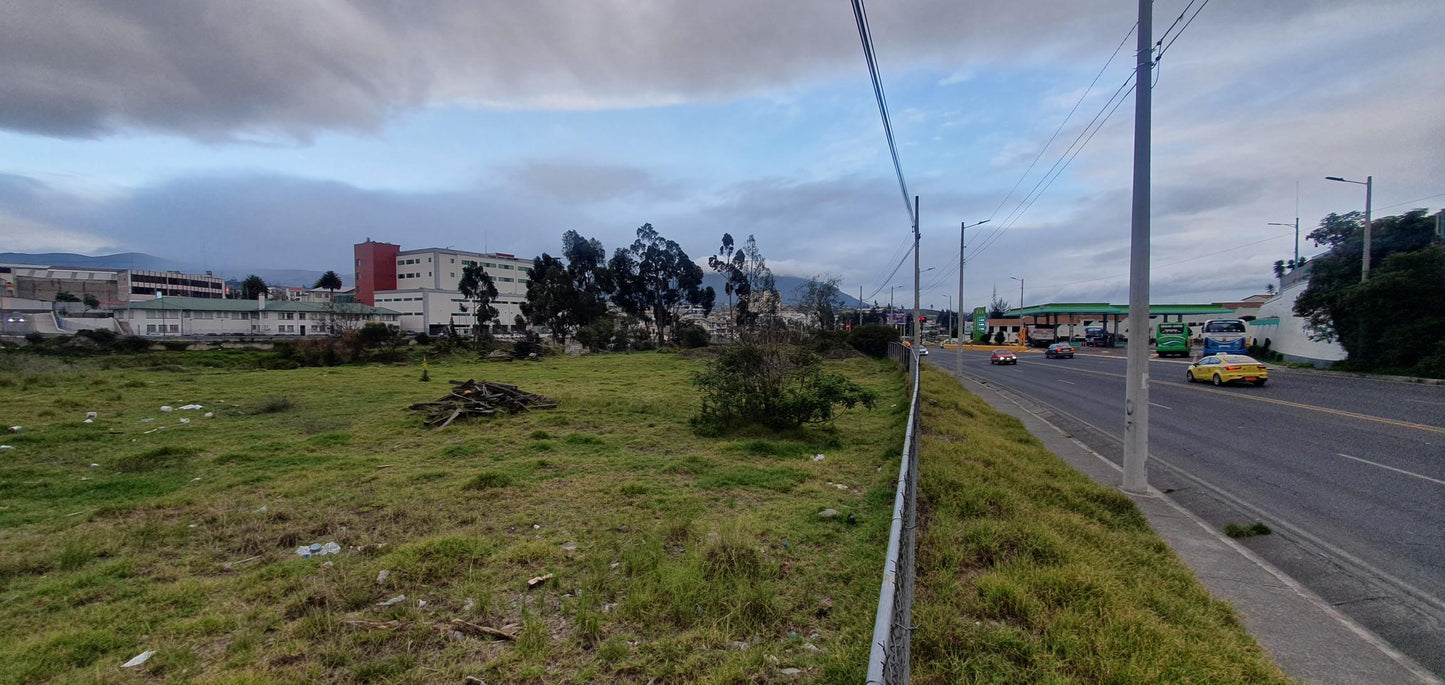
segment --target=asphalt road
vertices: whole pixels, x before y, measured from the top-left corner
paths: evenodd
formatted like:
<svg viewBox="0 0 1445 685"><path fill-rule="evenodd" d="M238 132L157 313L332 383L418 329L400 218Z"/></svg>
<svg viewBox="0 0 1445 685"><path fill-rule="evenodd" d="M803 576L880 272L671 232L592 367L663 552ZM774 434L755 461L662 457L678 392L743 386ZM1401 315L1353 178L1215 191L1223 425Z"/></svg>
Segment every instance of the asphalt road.
<svg viewBox="0 0 1445 685"><path fill-rule="evenodd" d="M1275 532L1244 540L1244 544L1430 670L1445 677L1445 387L1272 367L1267 386L1214 386L1185 382L1186 360L1150 360L1149 482L1213 525L1262 522ZM991 366L984 351L964 351L964 377L1000 388L1113 462L1122 463L1125 358L1122 350L1084 351L1073 359L1045 359L1042 354L1024 353L1016 366ZM927 361L951 372L954 368L954 351L933 349Z"/></svg>

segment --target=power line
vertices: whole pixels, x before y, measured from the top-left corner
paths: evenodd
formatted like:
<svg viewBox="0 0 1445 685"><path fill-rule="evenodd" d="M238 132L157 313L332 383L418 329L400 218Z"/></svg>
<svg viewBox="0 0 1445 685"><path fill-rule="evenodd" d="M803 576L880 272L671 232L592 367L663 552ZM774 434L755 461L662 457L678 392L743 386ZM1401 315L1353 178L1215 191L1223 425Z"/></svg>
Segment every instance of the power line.
<svg viewBox="0 0 1445 685"><path fill-rule="evenodd" d="M1011 228L1061 174L1123 102L1133 90L1131 83L1134 77L1131 75L1126 78L1069 146L1023 198L1018 206L1001 222L1002 226L974 251L974 256L978 256L994 244L1007 230Z"/></svg>
<svg viewBox="0 0 1445 685"><path fill-rule="evenodd" d="M882 83L879 73L870 29L862 0L852 0L852 5L873 88L889 149L908 216L911 224L916 222L909 193L901 167Z"/></svg>
<svg viewBox="0 0 1445 685"><path fill-rule="evenodd" d="M1119 44L1103 66L1051 136L1032 161L1028 167L990 216L989 220L993 219L1025 179L1083 102L1137 27L1139 23L1135 22L1130 28Z"/></svg>
<svg viewBox="0 0 1445 685"><path fill-rule="evenodd" d="M1160 48L1164 41L1184 17L1197 0L1190 0L1186 6L1156 42L1154 47L1156 51Z"/></svg>
<svg viewBox="0 0 1445 685"><path fill-rule="evenodd" d="M910 247L897 262L888 276L883 282L884 284L880 286L871 294L866 299L871 300L879 294L883 288L888 287L890 282L905 262L908 257L912 254L912 249L911 245L912 241L910 237Z"/></svg>
<svg viewBox="0 0 1445 685"><path fill-rule="evenodd" d="M1398 203L1374 208L1377 209L1386 209L1400 206L1444 196L1445 196L1445 193L1439 193L1434 195Z"/></svg>
<svg viewBox="0 0 1445 685"><path fill-rule="evenodd" d="M1160 49L1155 57L1155 63L1157 64L1172 45L1184 32L1204 8L1208 3L1209 0L1204 0L1200 5L1185 23L1169 42ZM1187 5L1185 11L1189 10ZM1189 3L1193 5L1193 0ZM1160 42L1163 42L1162 36Z"/></svg>

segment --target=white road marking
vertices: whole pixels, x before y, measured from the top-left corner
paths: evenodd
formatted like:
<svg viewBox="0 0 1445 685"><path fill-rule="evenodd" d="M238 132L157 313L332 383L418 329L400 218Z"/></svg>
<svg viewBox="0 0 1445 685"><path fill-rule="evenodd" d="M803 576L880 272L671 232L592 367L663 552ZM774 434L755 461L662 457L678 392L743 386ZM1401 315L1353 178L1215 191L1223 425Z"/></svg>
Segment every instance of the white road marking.
<svg viewBox="0 0 1445 685"><path fill-rule="evenodd" d="M1152 406L1159 407L1168 410L1172 410L1172 408L1152 402L1147 403Z"/></svg>
<svg viewBox="0 0 1445 685"><path fill-rule="evenodd" d="M1445 485L1445 480L1441 480L1397 468L1361 458L1341 453L1337 453L1339 456L1403 474L1435 483L1441 485Z"/></svg>
<svg viewBox="0 0 1445 685"><path fill-rule="evenodd" d="M1060 379L1058 382L1072 385L1076 384L1076 383Z"/></svg>

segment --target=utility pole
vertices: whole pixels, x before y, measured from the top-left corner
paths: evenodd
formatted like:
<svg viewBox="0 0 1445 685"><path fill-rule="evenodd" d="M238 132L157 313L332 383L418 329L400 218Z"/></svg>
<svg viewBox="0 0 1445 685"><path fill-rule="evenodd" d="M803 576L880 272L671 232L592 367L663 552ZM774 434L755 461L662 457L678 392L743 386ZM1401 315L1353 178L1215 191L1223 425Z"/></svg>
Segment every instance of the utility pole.
<svg viewBox="0 0 1445 685"><path fill-rule="evenodd" d="M1370 269L1372 224L1371 211L1372 189L1372 176L1367 176L1366 185L1366 194L1365 217L1362 262L1362 272L1361 283L1365 282L1368 278Z"/></svg>
<svg viewBox="0 0 1445 685"><path fill-rule="evenodd" d="M955 375L962 381L962 359L964 332L963 323L961 319L961 312L963 305L963 294L965 255L965 240L966 222L960 222L960 249L958 295L958 316L955 355Z"/></svg>
<svg viewBox="0 0 1445 685"><path fill-rule="evenodd" d="M920 260L919 245L920 241L919 220L919 197L915 195L913 218L913 227L914 241L913 250L915 258L914 283L914 302L911 326L910 327L913 332L912 340L913 350L916 357L922 343L921 338L921 327L918 320L920 315Z"/></svg>
<svg viewBox="0 0 1445 685"><path fill-rule="evenodd" d="M1136 106L1129 299L1129 340L1127 348L1123 490L1142 495L1148 491L1147 467L1148 449L1148 342L1150 257L1151 109L1152 33L1152 0L1139 0L1135 90Z"/></svg>
<svg viewBox="0 0 1445 685"><path fill-rule="evenodd" d="M863 294L863 288L860 284L859 289L859 295L858 302L859 300L858 311L858 324L861 328L862 322L862 316L863 302L862 298Z"/></svg>

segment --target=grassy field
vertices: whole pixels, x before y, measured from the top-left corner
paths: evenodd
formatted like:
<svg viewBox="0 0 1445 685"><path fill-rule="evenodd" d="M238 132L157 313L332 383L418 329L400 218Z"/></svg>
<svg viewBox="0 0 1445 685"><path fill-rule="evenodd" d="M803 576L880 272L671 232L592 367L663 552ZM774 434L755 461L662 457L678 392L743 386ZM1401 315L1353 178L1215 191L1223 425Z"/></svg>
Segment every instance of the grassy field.
<svg viewBox="0 0 1445 685"><path fill-rule="evenodd" d="M834 432L700 438L687 428L697 398L687 379L700 363L669 354L614 355L507 364L433 363L428 384L414 365L318 368L283 371L227 370L216 354L172 353L155 368L97 368L16 354L0 355L0 399L5 425L20 425L0 458L0 682L459 682L470 674L494 683L666 682L671 683L862 682L904 421L902 379L888 364L862 359L836 363L835 368L882 394L878 409L844 412ZM558 399L560 408L428 431L406 405L444 395L448 378L502 381ZM300 558L296 546L335 541L341 554ZM134 670L119 665L150 649L156 655ZM159 412L189 403L205 410ZM530 577L554 576L529 591ZM483 627L513 635L496 640Z"/></svg>
<svg viewBox="0 0 1445 685"><path fill-rule="evenodd" d="M929 367L924 377L920 479L923 535L920 539L913 651L913 682L929 685L964 683L1288 683L1226 605L1211 598L1190 572L1151 530L1135 505L1119 491L1099 486L1052 455L1015 419L997 412L946 376Z"/></svg>

